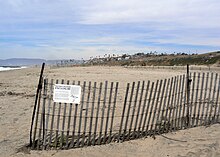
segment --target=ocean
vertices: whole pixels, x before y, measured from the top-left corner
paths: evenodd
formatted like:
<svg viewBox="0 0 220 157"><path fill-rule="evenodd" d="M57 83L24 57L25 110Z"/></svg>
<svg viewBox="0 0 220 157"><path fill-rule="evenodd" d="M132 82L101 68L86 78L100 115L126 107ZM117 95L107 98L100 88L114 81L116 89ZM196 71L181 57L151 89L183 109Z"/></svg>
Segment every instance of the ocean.
<svg viewBox="0 0 220 157"><path fill-rule="evenodd" d="M4 71L15 70L26 68L28 67L20 66L22 67L18 66L0 66L0 71Z"/></svg>

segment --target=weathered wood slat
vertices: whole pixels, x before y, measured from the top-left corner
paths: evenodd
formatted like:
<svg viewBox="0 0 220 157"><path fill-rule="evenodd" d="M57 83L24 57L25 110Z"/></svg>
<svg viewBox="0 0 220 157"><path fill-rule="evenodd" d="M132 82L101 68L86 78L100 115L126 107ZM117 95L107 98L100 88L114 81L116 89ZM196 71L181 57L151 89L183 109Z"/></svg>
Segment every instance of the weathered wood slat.
<svg viewBox="0 0 220 157"><path fill-rule="evenodd" d="M191 96L189 104L190 104L190 116L189 114L190 118L190 127L193 127L193 122L195 118L193 112L194 114L196 103L194 100L195 87L196 81L196 74L194 71L192 78L191 84L192 88L191 92Z"/></svg>
<svg viewBox="0 0 220 157"><path fill-rule="evenodd" d="M41 123L40 126L39 135L38 139L40 139L41 139L41 125L42 125L42 144L40 144L44 146L43 147L42 149L44 149L44 147L46 144L46 139L45 124L45 108L47 96L48 84L48 79L44 79L44 83L43 96L42 112L41 117L42 115L42 124ZM38 144L39 144L39 140L38 140ZM39 150L39 145L38 147Z"/></svg>
<svg viewBox="0 0 220 157"><path fill-rule="evenodd" d="M186 124L187 122L186 123L187 119L186 121L187 109L187 105L186 101L187 93L186 95L187 91L186 93L187 80L187 76L186 78L184 74L183 76L183 88L184 86L183 95L184 95L183 98L184 99L183 102L183 110L181 124L181 129L186 128Z"/></svg>
<svg viewBox="0 0 220 157"><path fill-rule="evenodd" d="M46 139L48 134L48 129L49 117L51 106L52 93L53 91L52 92L53 88L52 90L53 86L53 78L49 84L49 89L50 89L48 101L48 106L46 116L45 132L45 136L46 135L44 139L43 149L45 150L46 149L47 141Z"/></svg>
<svg viewBox="0 0 220 157"><path fill-rule="evenodd" d="M60 143L60 147L61 149L64 145L64 140L67 141L64 139L68 139L68 137L66 138L64 137L65 125L66 117L66 113L67 103L64 103L63 116L62 129ZM67 82L67 85L69 85L69 79Z"/></svg>
<svg viewBox="0 0 220 157"><path fill-rule="evenodd" d="M179 125L178 127L177 123L180 118L178 116L180 108L180 103L181 99L180 101L181 89L181 76L178 76L177 81L177 88L178 88L176 92L177 97L176 95L177 101L175 106L176 106L175 118L174 121L174 131L178 130L179 129Z"/></svg>
<svg viewBox="0 0 220 157"><path fill-rule="evenodd" d="M112 99L112 95L114 83L112 81L111 83L109 97L108 105L107 114L105 126L105 129L103 141L104 143L108 142L106 140L107 136L108 126L110 115L110 111Z"/></svg>
<svg viewBox="0 0 220 157"><path fill-rule="evenodd" d="M212 89L213 77L213 73L211 73L211 76L209 86L209 92L207 100L207 108L204 121L204 123L206 126L209 122L206 121L210 118L208 116L209 112L209 108L212 106L212 102L210 102L211 95L213 91Z"/></svg>
<svg viewBox="0 0 220 157"><path fill-rule="evenodd" d="M189 65L187 65L187 69L186 82L186 105L185 103L186 109L186 122L185 120L186 124L186 128L189 128L190 126L190 118L191 120L190 113L190 107L191 109L190 104L190 94L191 84L191 80L189 74L190 76L189 71Z"/></svg>
<svg viewBox="0 0 220 157"><path fill-rule="evenodd" d="M141 92L140 95L138 107L137 111L137 115L134 127L134 130L132 138L135 138L137 126L138 124L139 117L140 113L139 115L140 112L142 101L144 91L145 85L145 81L143 81L142 84Z"/></svg>
<svg viewBox="0 0 220 157"><path fill-rule="evenodd" d="M73 128L72 135L71 144L70 142L69 148L73 148L75 145L75 138L76 128L77 114L78 108L78 104L75 104L75 110L74 115L73 119L74 117L73 122Z"/></svg>
<svg viewBox="0 0 220 157"><path fill-rule="evenodd" d="M94 115L93 117L94 112L94 108L96 95L96 87L97 83L95 81L94 84L93 90L92 103L91 114L90 119L89 132L87 146L91 145L92 142L91 141L92 127L93 121Z"/></svg>
<svg viewBox="0 0 220 157"><path fill-rule="evenodd" d="M210 103L211 105L209 117L208 119L210 125L211 124L215 121L213 121L215 110L216 112L216 108L214 102L215 104L215 99L214 101L215 97L216 89L217 79L218 75L216 73L215 77L214 82L213 86L214 84L212 97ZM214 112L212 115L213 109L214 106Z"/></svg>
<svg viewBox="0 0 220 157"><path fill-rule="evenodd" d="M159 132L162 133L164 132L165 128L164 124L166 120L166 117L164 115L166 110L167 104L166 103L169 96L168 94L170 83L170 79L168 79L168 82L166 88L165 97L164 98L162 111L160 124L159 128Z"/></svg>
<svg viewBox="0 0 220 157"><path fill-rule="evenodd" d="M70 127L72 112L72 108L73 104L71 102L69 105L69 110L67 118L68 118L67 127L66 135L65 144L65 148L67 149L68 148L69 140L69 138Z"/></svg>
<svg viewBox="0 0 220 157"><path fill-rule="evenodd" d="M113 105L112 112L111 122L110 127L109 134L108 143L112 142L111 141L112 135L112 131L114 119L114 115L116 107L116 103L117 99L118 89L119 84L120 83L116 82L115 92Z"/></svg>
<svg viewBox="0 0 220 157"><path fill-rule="evenodd" d="M198 102L197 103L198 99L199 86L200 80L200 73L198 73L197 77L195 72L194 77L195 78L194 81L196 85L196 89L194 90L195 94L194 107L194 111L192 117L193 117L192 122L192 126L190 127L195 127L195 123L197 118L196 119L197 115L196 114L197 110ZM196 81L197 79L197 83Z"/></svg>
<svg viewBox="0 0 220 157"><path fill-rule="evenodd" d="M172 96L171 93L172 95L173 83L174 79L172 76L171 81L171 83L170 84L168 98L167 102L165 115L164 118L165 118L163 126L163 132L167 132L169 129L170 125L168 113L170 109L170 104L171 106L170 100Z"/></svg>
<svg viewBox="0 0 220 157"><path fill-rule="evenodd" d="M71 102L69 105L68 121L67 124L67 132L66 139L65 143L66 141L65 148L67 149L69 144L69 140L70 126L72 114L72 108L73 104ZM73 80L72 85L75 85L75 81L74 82Z"/></svg>
<svg viewBox="0 0 220 157"><path fill-rule="evenodd" d="M138 132L137 137L140 137L141 127L144 115L145 109L147 102L148 92L150 84L150 81L148 81L147 86L145 92L143 105L140 119L138 128ZM143 126L142 129L143 131Z"/></svg>
<svg viewBox="0 0 220 157"><path fill-rule="evenodd" d="M102 94L102 83L101 81L99 88L98 100L97 105L96 117L95 122L94 134L93 139L92 145L95 145L96 139L96 133L97 135L96 131L97 133L98 119L100 107L100 102Z"/></svg>
<svg viewBox="0 0 220 157"><path fill-rule="evenodd" d="M59 139L58 135L59 137L59 133L60 129L59 131L60 125L60 118L61 114L60 116L61 112L61 103L59 103L58 113L57 120L57 126L55 140L55 147L58 147L58 145L60 141L58 141ZM64 84L64 80L63 81L62 79L61 84Z"/></svg>
<svg viewBox="0 0 220 157"><path fill-rule="evenodd" d="M138 95L139 93L140 81L138 81L137 88L136 87L136 92L135 96L133 109L131 117L130 125L128 133L128 138L130 138L130 134L132 129L134 117L135 116L135 112L136 108Z"/></svg>
<svg viewBox="0 0 220 157"><path fill-rule="evenodd" d="M131 91L130 96L129 103L127 111L127 114L124 127L123 132L123 136L122 141L126 140L125 139L125 136L127 132L127 128L129 117L131 106L132 103L134 90L135 86L135 82L133 82Z"/></svg>
<svg viewBox="0 0 220 157"><path fill-rule="evenodd" d="M79 104L74 104L75 107L74 112L73 121L72 136L70 144L68 144L69 146L69 148L73 148L75 145L75 140L76 126L77 117L78 107ZM75 81L73 81L73 85L75 85ZM80 81L78 81L78 85L80 85ZM81 96L81 101L82 103L83 99Z"/></svg>
<svg viewBox="0 0 220 157"><path fill-rule="evenodd" d="M147 106L145 113L144 121L142 127L142 136L145 136L147 129L147 125L146 125L148 114L149 116L148 112L150 108L152 93L153 95L154 83L153 81L151 84L151 86L150 93L148 101Z"/></svg>
<svg viewBox="0 0 220 157"><path fill-rule="evenodd" d="M50 134L49 147L51 145L52 141L52 136L54 131L53 127L54 129L54 118L56 106L56 102L53 103L52 112L51 123L50 130ZM56 80L56 84L60 83L58 82L60 81Z"/></svg>
<svg viewBox="0 0 220 157"><path fill-rule="evenodd" d="M158 107L157 109L158 106L160 95L162 85L163 81L161 80L160 79L159 87L159 89L155 89L155 93L157 93L155 98L156 100L155 104L153 105L155 106L154 109L153 113L152 117L153 115L152 120L150 126L150 131L149 131L151 135L153 134L154 136L155 132L156 131L153 131L156 129L156 124L155 120L156 114L158 111ZM158 83L159 81L159 80L157 81ZM157 88L157 85L156 86ZM153 129L154 127L154 130Z"/></svg>
<svg viewBox="0 0 220 157"><path fill-rule="evenodd" d="M183 110L182 109L183 105L182 101L183 103L183 95L184 87L183 83L184 79L181 78L184 76L180 75L179 82L179 94L178 98L179 104L178 102L179 106L179 109L177 121L177 125L176 129L179 130L181 127L182 114L181 116Z"/></svg>
<svg viewBox="0 0 220 157"><path fill-rule="evenodd" d="M86 133L87 130L86 130L88 123L87 125L88 117L89 103L91 92L91 82L89 82L89 84L87 98L85 111L84 126L84 128L82 140L82 145L81 146L83 147L85 143Z"/></svg>
<svg viewBox="0 0 220 157"><path fill-rule="evenodd" d="M173 87L172 90L171 101L169 107L169 113L168 120L170 127L169 125L168 132L169 130L172 131L172 119L171 121L172 117L174 108L174 103L173 103L175 95L176 80L176 77L174 77Z"/></svg>
<svg viewBox="0 0 220 157"><path fill-rule="evenodd" d="M106 101L107 93L108 83L106 80L105 83L104 96L104 100L102 110L101 124L99 134L98 144L100 145L102 142L102 138L103 124L105 111L106 105Z"/></svg>
<svg viewBox="0 0 220 157"><path fill-rule="evenodd" d="M145 133L146 131L147 135L150 130L149 131L150 127L149 129L151 120L153 109L155 107L155 103L154 105L157 93L158 86L159 82L159 80L157 80L153 94L153 97L150 109L150 113L149 114L147 124Z"/></svg>
<svg viewBox="0 0 220 157"><path fill-rule="evenodd" d="M83 88L82 92L83 90L82 95L82 101L80 105L80 113L78 127L78 134L76 146L77 147L81 146L80 145L81 131L82 119L83 109L85 98L84 100L85 95L86 83L84 80L83 87Z"/></svg>
<svg viewBox="0 0 220 157"><path fill-rule="evenodd" d="M202 107L202 103L203 89L204 81L205 77L205 73L202 73L202 79L200 93L199 103L199 107L197 117L196 126L201 125L202 121L202 117L200 116L202 116L201 112L203 111L200 111L201 107Z"/></svg>
<svg viewBox="0 0 220 157"><path fill-rule="evenodd" d="M207 92L208 88L208 83L209 73L207 73L206 82L205 87L204 91L205 89L204 94L203 101L202 105L203 104L202 108L202 112L201 116L200 125L204 125L205 123L204 119L205 113L206 99Z"/></svg>
<svg viewBox="0 0 220 157"><path fill-rule="evenodd" d="M219 122L220 108L220 106L218 105L220 105L218 101L219 101L220 89L220 78L219 76L218 84L218 88L216 102L216 106L218 106L218 110L216 116L217 114L216 121L217 122Z"/></svg>
<svg viewBox="0 0 220 157"><path fill-rule="evenodd" d="M215 83L217 87L216 91L217 89L216 94L216 98L214 102L215 107L214 112L213 119L213 123L214 123L218 122L215 120L219 119L215 116L217 116L218 102L218 98L220 89L220 79L218 74L216 74L216 78L217 80L216 81L218 82Z"/></svg>
<svg viewBox="0 0 220 157"><path fill-rule="evenodd" d="M126 108L128 95L129 91L130 83L127 83L126 92L124 100L124 103L122 112L120 125L118 137L118 142L122 140L121 138L122 134L122 129L124 118Z"/></svg>
<svg viewBox="0 0 220 157"><path fill-rule="evenodd" d="M46 121L45 130L45 134L48 135L48 131L49 129L48 128L50 115L49 117L50 113L51 107L52 94L53 90L53 78L49 84L48 83L50 91L49 93L48 100L49 98L48 102L48 106L46 116L47 114ZM46 145L47 145L49 141L46 140L44 142L44 149L46 149ZM48 137L44 138L46 139Z"/></svg>
<svg viewBox="0 0 220 157"><path fill-rule="evenodd" d="M178 90L178 86L179 76L178 76L174 78L176 79L175 87L174 95L173 98L174 96L173 100L174 98L173 103L172 107L173 105L173 110L171 120L172 118L171 123L171 131L174 130L175 130L175 121L176 117L175 119L176 116L175 116L177 112L177 109L178 105L176 101L177 101Z"/></svg>
<svg viewBox="0 0 220 157"><path fill-rule="evenodd" d="M186 92L187 96L187 117L186 115L187 121L186 119L187 124L187 128L191 128L191 124L192 116L191 117L192 113L193 107L192 101L193 103L193 99L190 99L194 97L193 96L194 89L192 89L193 85L194 85L194 81L192 77L193 74L190 72L188 77L187 84L187 90L186 88L187 94Z"/></svg>
<svg viewBox="0 0 220 157"><path fill-rule="evenodd" d="M149 114L148 118L145 131L145 134L148 135L148 132L150 124L152 114L153 110L154 105L155 106L154 102L155 102L157 92L158 84L159 81L157 80L155 87L155 88L151 89L153 90L154 89L154 91L152 91L153 95L152 101L148 101L151 102L149 105L149 109L150 109L148 114L148 111L147 114L148 116ZM151 104L151 107L150 105ZM147 119L147 116L146 117Z"/></svg>
<svg viewBox="0 0 220 157"><path fill-rule="evenodd" d="M37 146L35 142L36 138L37 134L36 136L37 132L38 120L40 113L39 113L41 101L41 96L42 88L39 88L39 96L37 102L37 109L36 113L35 124L33 138L33 143L32 147L34 150L36 146ZM38 141L40 140L39 138Z"/></svg>

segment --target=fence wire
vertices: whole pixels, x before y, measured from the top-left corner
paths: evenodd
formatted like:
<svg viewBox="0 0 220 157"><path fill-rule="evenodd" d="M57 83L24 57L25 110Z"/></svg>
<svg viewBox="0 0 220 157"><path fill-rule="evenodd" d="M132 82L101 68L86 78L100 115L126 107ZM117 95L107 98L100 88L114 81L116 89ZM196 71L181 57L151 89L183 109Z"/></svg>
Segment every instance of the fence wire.
<svg viewBox="0 0 220 157"><path fill-rule="evenodd" d="M34 124L32 149L65 149L82 147L92 145L97 145L109 143L113 141L122 142L124 141L147 136L152 136L163 133L173 131L199 126L213 124L219 122L220 106L219 94L220 90L220 79L218 74L210 73L190 73L187 81L187 76L182 75L154 82L148 81L142 81L127 83L126 87L122 88L118 82L109 82L107 81L99 83L95 82L55 80L53 79L49 80L45 78L42 92L39 98ZM53 91L54 85L59 83L74 84L82 86L82 94L80 104L62 103L57 103L53 101Z"/></svg>

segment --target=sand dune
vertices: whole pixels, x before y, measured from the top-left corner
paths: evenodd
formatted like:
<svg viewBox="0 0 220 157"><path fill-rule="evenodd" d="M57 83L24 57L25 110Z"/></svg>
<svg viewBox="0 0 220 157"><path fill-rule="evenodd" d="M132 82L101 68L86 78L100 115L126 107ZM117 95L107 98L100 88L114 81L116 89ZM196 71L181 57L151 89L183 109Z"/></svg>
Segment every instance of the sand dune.
<svg viewBox="0 0 220 157"><path fill-rule="evenodd" d="M28 68L26 69L0 72L0 134L0 156L88 156L92 157L113 156L143 156L156 157L160 156L181 157L196 156L200 157L205 156L215 157L220 156L220 125L216 124L208 127L201 127L165 134L161 136L156 136L156 139L150 138L146 138L120 143L113 143L106 145L91 147L68 150L50 151L30 151L18 149L28 143L31 118L34 102L34 97L36 90L40 69L38 68ZM45 70L45 77L57 79L64 79L86 81L119 81L123 87L128 82L146 80L156 81L158 79L168 78L185 73L185 70L161 69L154 69L114 67L85 67L63 68L51 68L47 67ZM220 73L220 70L216 70L212 72Z"/></svg>

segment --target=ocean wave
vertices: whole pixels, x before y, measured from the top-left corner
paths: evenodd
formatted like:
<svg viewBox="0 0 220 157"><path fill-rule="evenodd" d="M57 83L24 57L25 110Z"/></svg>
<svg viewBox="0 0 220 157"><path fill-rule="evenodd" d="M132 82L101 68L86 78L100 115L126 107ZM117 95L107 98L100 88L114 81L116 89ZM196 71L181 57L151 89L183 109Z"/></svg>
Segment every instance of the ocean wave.
<svg viewBox="0 0 220 157"><path fill-rule="evenodd" d="M27 67L24 66L20 67L16 67L4 66L0 66L0 71L4 71L15 70L27 68Z"/></svg>

